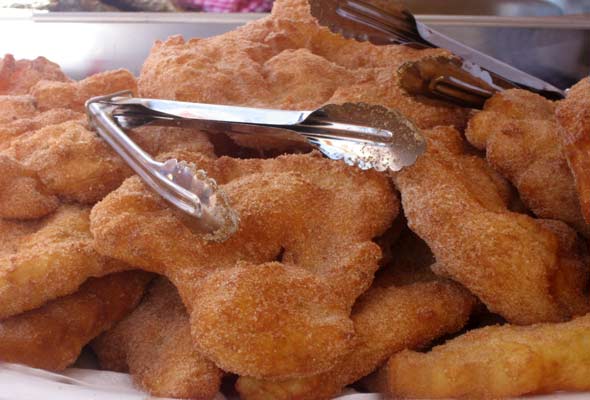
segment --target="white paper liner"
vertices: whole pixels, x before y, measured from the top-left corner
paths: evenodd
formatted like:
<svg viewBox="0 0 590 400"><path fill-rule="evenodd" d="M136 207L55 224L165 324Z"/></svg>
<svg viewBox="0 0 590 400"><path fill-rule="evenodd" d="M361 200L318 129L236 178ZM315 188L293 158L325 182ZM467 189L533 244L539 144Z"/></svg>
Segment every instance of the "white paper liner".
<svg viewBox="0 0 590 400"><path fill-rule="evenodd" d="M121 373L88 369L71 368L59 374L20 365L0 362L0 399L5 400L110 400L131 400L164 399L150 396L133 386L130 375ZM360 394L349 391L336 399L340 400L382 400L381 396L377 394ZM214 400L234 400L218 394Z"/></svg>
<svg viewBox="0 0 590 400"><path fill-rule="evenodd" d="M134 400L165 399L150 396L133 386L130 375L121 373L88 369L71 368L60 374L32 368L20 365L0 362L0 400L7 400ZM526 397L527 399L544 400L555 400L559 399L576 400L590 399L590 393L557 393L552 395ZM382 396L378 394L362 394L349 390L334 400L383 400ZM214 400L234 400L218 394Z"/></svg>

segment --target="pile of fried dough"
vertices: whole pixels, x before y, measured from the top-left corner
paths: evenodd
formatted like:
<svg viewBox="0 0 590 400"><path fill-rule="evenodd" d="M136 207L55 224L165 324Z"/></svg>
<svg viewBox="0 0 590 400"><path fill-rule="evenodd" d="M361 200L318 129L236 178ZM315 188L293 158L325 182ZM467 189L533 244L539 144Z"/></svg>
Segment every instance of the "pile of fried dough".
<svg viewBox="0 0 590 400"><path fill-rule="evenodd" d="M331 399L348 386L403 398L495 398L547 392L590 390L590 252L590 79L578 83L565 100L556 103L520 89L495 94L479 112L405 94L400 88L395 71L402 63L447 52L396 46L377 46L345 39L316 24L304 0L278 0L272 15L220 36L186 41L177 36L154 45L138 79L125 70L104 72L77 82L67 78L57 65L43 58L18 61L8 54L0 62L0 360L59 372L75 363L82 350L95 352L102 369L131 373L136 385L155 396L210 399L224 387L245 399ZM285 109L312 109L328 103L365 102L397 109L421 129L429 146L415 164L396 174L362 171L311 152L292 154L192 129L146 126L128 133L146 152L160 159L176 158L195 163L217 181L240 218L239 230L224 243L209 242L145 185L87 125L83 103L90 97L128 89L143 97Z"/></svg>

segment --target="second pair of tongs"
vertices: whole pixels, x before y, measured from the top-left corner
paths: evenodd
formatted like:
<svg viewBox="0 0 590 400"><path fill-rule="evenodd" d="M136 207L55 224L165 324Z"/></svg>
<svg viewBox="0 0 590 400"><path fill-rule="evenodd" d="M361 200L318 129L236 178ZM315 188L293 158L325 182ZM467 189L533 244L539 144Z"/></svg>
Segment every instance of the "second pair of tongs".
<svg viewBox="0 0 590 400"><path fill-rule="evenodd" d="M122 129L134 128L148 124L191 127L213 134L223 133L231 137L247 135L259 138L269 138L273 141L311 145L331 159L344 161L361 169L368 169L398 171L406 166L412 165L425 149L425 141L418 129L398 112L381 107L359 103L350 103L339 105L328 105L314 111L290 111L206 104L154 99L133 98L129 91L90 99L86 105L91 124L105 141L110 145L149 186L181 211L195 218L203 231L222 241L237 229L237 217L230 208L226 198L213 180L189 164L172 159L162 163L155 161L129 138Z"/></svg>
<svg viewBox="0 0 590 400"><path fill-rule="evenodd" d="M450 50L457 57L432 57L421 60L408 62L399 69L400 83L405 90L411 93L450 100L461 105L478 108L496 92L511 88L523 88L540 94L553 100L565 98L564 91L544 81L492 57L467 46L434 30L419 21L398 1L390 0L309 0L312 15L323 25L335 32L360 41L369 41L376 45L393 44L403 44L423 48L444 48Z"/></svg>

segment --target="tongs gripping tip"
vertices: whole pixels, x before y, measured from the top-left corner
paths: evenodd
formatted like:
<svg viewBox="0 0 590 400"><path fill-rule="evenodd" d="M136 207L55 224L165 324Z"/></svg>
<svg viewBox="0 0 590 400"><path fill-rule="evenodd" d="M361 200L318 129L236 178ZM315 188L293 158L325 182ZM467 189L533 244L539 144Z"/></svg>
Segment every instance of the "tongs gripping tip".
<svg viewBox="0 0 590 400"><path fill-rule="evenodd" d="M127 136L117 123L113 116L117 102L133 97L131 92L125 91L105 96L93 97L85 103L90 123L104 140L108 143L141 178L146 184L181 211L199 220L199 225L209 238L216 240L224 240L237 229L237 217L228 205L226 196L219 191L214 180L208 178L203 171L197 171L192 165L172 159L162 163L155 161ZM198 185L199 193L194 191Z"/></svg>

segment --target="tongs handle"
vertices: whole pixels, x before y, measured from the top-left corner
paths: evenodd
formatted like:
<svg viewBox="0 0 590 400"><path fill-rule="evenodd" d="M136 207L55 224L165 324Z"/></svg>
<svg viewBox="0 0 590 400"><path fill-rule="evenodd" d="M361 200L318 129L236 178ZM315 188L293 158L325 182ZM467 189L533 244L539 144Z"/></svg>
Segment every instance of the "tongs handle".
<svg viewBox="0 0 590 400"><path fill-rule="evenodd" d="M227 134L240 143L244 142L236 137L244 134L257 136L256 141L268 139L274 142L283 140L300 144L311 145L330 158L336 160L342 159L350 165L355 165L362 169L390 170L397 171L406 166L413 164L418 156L424 151L425 144L423 138L410 123L397 113L383 107L359 103L349 103L338 105L327 105L314 111L288 111L184 102L167 100L134 98L114 98L110 100L115 120L123 127L131 128L147 124L182 126L192 126L213 134L220 133Z"/></svg>
<svg viewBox="0 0 590 400"><path fill-rule="evenodd" d="M375 127L351 123L347 123L330 120L321 109L313 111L294 111L218 105L151 99L132 98L128 99L116 99L116 105L112 114L122 126L130 128L151 123L162 125L185 126L190 125L199 127L224 129L238 133L249 133L247 128L255 128L256 134L265 133L300 142L309 137L337 140L349 139L377 143L390 143L392 139L392 133L386 130Z"/></svg>
<svg viewBox="0 0 590 400"><path fill-rule="evenodd" d="M421 48L446 48L462 61L464 72L458 68L446 74L424 76L423 82L419 85L414 83L410 86L420 91L409 91L410 85L405 87L409 93L441 98L463 105L480 108L486 100L498 91L513 88L527 89L554 100L564 98L564 91L546 82L444 35L417 21L413 15L400 2L390 1L386 2L371 0L309 0L312 14L322 25L330 27L333 31L361 41L369 41L376 45L401 44ZM476 72L473 77L479 78L478 74L482 72L486 74L488 79L474 82L473 79L465 79L465 72L470 73L472 69Z"/></svg>
<svg viewBox="0 0 590 400"><path fill-rule="evenodd" d="M507 88L506 84L511 84L513 88L525 89L539 94L552 100L557 100L565 98L565 92L551 84L501 61L484 53L470 47L439 32L434 30L422 23L416 22L417 30L424 43L432 47L438 47L447 49L463 59L475 65L482 70L487 71L495 82L499 81L503 82L499 86L500 90Z"/></svg>
<svg viewBox="0 0 590 400"><path fill-rule="evenodd" d="M477 108L481 108L488 99L494 95L495 91L485 89L479 86L470 84L453 76L438 76L430 81L428 84L429 91L436 96L443 98L445 98L462 106Z"/></svg>

